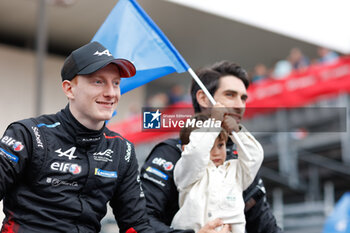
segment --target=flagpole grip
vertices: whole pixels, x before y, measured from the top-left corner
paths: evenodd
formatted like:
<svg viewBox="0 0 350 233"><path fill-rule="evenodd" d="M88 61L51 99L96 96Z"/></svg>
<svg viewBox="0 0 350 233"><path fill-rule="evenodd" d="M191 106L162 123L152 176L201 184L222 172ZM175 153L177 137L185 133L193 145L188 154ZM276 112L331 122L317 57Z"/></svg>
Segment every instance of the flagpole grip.
<svg viewBox="0 0 350 233"><path fill-rule="evenodd" d="M189 68L188 71L193 78L201 88L208 98L212 104L213 105L217 104L216 103L216 102L212 96L202 82L192 69L193 68ZM242 142L238 136L238 134L234 131L232 131L232 134L235 139L238 146L242 149L243 153L247 155L248 156L250 156Z"/></svg>

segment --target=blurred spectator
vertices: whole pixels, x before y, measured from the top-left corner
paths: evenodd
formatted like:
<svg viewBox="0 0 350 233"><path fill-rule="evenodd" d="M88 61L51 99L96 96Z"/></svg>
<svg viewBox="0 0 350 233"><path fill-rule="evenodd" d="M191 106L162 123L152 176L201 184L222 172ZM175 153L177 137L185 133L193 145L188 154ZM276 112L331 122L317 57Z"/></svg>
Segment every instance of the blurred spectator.
<svg viewBox="0 0 350 233"><path fill-rule="evenodd" d="M292 70L292 64L287 60L279 60L275 65L272 74L272 78L275 79L280 79L284 78L290 74Z"/></svg>
<svg viewBox="0 0 350 233"><path fill-rule="evenodd" d="M169 99L167 94L163 93L158 93L152 96L148 99L147 104L150 107L167 107L169 103Z"/></svg>
<svg viewBox="0 0 350 233"><path fill-rule="evenodd" d="M256 83L260 82L268 77L268 70L266 66L264 64L260 63L254 67L254 71L253 72L251 81L252 83Z"/></svg>
<svg viewBox="0 0 350 233"><path fill-rule="evenodd" d="M180 102L184 100L184 95L185 95L183 86L176 84L171 89L168 95L169 101L169 105L176 104L174 103Z"/></svg>
<svg viewBox="0 0 350 233"><path fill-rule="evenodd" d="M291 49L289 54L288 59L292 66L293 70L303 70L307 68L310 64L310 61L308 57L304 55L300 49L296 47Z"/></svg>
<svg viewBox="0 0 350 233"><path fill-rule="evenodd" d="M318 63L325 64L327 64L335 62L339 59L339 55L336 52L332 51L327 48L323 47L318 47L317 52L319 56Z"/></svg>

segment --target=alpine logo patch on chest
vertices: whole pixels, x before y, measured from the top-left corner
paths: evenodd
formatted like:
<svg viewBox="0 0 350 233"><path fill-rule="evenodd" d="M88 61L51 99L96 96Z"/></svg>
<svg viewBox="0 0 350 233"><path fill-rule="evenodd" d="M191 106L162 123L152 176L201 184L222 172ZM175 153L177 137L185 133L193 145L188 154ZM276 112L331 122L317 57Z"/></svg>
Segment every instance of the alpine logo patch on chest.
<svg viewBox="0 0 350 233"><path fill-rule="evenodd" d="M59 157L63 157L63 156L68 158L70 160L77 158L77 156L74 156L74 155L76 148L77 147L71 147L71 148L63 152L61 150L61 148L60 148L56 150L55 149L56 154L57 152Z"/></svg>

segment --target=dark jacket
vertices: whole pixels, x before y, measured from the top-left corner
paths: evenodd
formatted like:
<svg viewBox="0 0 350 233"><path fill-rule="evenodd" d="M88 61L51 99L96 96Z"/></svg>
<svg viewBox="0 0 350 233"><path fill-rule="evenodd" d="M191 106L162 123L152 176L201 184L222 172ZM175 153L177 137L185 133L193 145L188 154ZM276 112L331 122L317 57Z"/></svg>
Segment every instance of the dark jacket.
<svg viewBox="0 0 350 233"><path fill-rule="evenodd" d="M150 222L155 231L160 233L173 232L180 233L195 232L191 229L181 230L177 229L173 229L169 227L171 223L172 219L179 208L178 203L178 192L173 179L173 170L176 163L181 156L180 144L178 139L169 139L155 146L146 160L141 170L141 179L147 202L147 211L150 218ZM246 205L246 231L249 233L278 233L282 232L278 226L265 197L265 189L261 180L258 175L253 182L243 194L246 203L256 203L252 205ZM237 152L232 142L227 147L227 157L232 159L237 158Z"/></svg>
<svg viewBox="0 0 350 233"><path fill-rule="evenodd" d="M2 232L34 233L79 232L87 233L100 231L100 221L107 212L106 205L109 200L121 232L154 232L148 224L148 219L145 213L145 202L144 195L140 186L138 168L133 145L118 134L110 131L105 127L98 131L90 130L79 123L72 115L68 107L54 115L46 115L13 123L7 129L0 142L0 197L4 202L4 210L6 217L3 223Z"/></svg>

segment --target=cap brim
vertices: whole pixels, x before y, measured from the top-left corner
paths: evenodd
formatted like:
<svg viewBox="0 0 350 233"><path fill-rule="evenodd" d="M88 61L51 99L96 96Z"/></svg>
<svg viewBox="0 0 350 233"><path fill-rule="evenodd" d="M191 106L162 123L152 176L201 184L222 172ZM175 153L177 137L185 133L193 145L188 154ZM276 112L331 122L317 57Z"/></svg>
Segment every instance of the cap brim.
<svg viewBox="0 0 350 233"><path fill-rule="evenodd" d="M115 64L118 66L121 79L122 78L128 78L134 76L136 73L136 69L134 65L129 61L125 59L113 59L109 60L105 60L93 63L89 65L77 73L78 74L82 75L86 74L90 74L95 72L111 63Z"/></svg>

